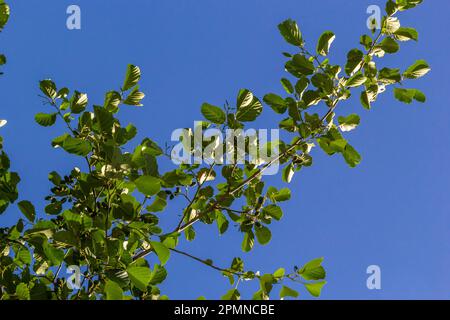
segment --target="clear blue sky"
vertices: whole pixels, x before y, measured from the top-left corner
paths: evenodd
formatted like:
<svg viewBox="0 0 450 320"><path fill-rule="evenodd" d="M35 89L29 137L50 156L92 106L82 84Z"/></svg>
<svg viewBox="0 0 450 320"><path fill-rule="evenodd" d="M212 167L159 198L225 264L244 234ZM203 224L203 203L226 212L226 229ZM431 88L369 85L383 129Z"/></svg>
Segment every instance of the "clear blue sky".
<svg viewBox="0 0 450 320"><path fill-rule="evenodd" d="M239 88L249 88L259 96L272 92L282 93L278 80L284 75L282 51L289 49L278 34L277 24L288 17L298 20L307 42L314 46L319 35L326 30L334 30L337 37L332 49L333 62L343 63L348 50L358 45L359 36L366 31L366 8L371 4L385 2L373 0L326 0L318 1L282 0L208 1L166 0L90 1L86 0L30 1L11 0L12 16L6 31L0 35L1 48L9 60L0 79L1 118L8 119L8 125L1 129L14 169L20 172L22 198L30 199L41 209L44 205L43 199L48 192L47 173L56 168L63 172L78 164L77 159L51 148L49 141L64 129L60 126L49 130L34 124L33 115L44 110L38 97L38 79L52 78L60 85L87 92L91 102L102 103L104 92L120 86L127 63L139 64L143 72L142 89L147 95L144 108L124 108L122 122L132 121L140 130L140 137L148 136L162 144L169 139L173 128L192 126L194 120L200 119L199 107L205 101L220 105L227 99L233 101ZM342 113L361 112L363 124L348 138L363 156L362 165L351 170L340 157L329 157L316 149L314 166L298 174L292 183L293 199L284 205L285 218L274 225L272 242L266 247L257 246L250 254L240 254L240 235L233 231L220 238L215 227L197 228L198 237L194 243L183 247L200 256L213 259L217 264L227 266L235 255L243 256L249 267L270 273L280 266L290 267L318 256L325 256L329 283L324 289L323 298L335 299L360 298L373 299L450 298L450 211L449 196L450 186L449 65L446 61L450 47L448 40L450 1L427 0L421 7L400 16L404 26L415 26L420 33L420 43L403 45L399 55L385 59L385 65L405 68L419 58L427 59L434 69L426 78L411 84L427 93L428 101L423 105L404 105L394 100L391 91L384 95L370 112L362 110L356 97L341 109ZM169 268L170 278L161 289L172 298L220 297L228 288L227 280L216 272L183 257L173 256ZM66 30L66 7L74 2L82 9L82 31ZM382 291L369 291L366 287L366 267L377 263L382 269ZM15 209L0 217L0 225L10 224L19 214ZM259 123L263 128L277 125L268 110ZM244 283L240 288L246 298L255 288L255 284ZM177 213L176 207L163 214L168 217Z"/></svg>

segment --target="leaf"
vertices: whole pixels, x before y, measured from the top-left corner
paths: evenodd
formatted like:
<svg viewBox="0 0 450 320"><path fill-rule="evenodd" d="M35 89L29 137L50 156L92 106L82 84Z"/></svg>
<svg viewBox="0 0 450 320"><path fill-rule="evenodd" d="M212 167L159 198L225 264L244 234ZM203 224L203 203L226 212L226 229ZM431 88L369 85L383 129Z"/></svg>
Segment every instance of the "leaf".
<svg viewBox="0 0 450 320"><path fill-rule="evenodd" d="M145 267L129 266L127 269L127 273L132 284L140 290L144 292L148 291L147 290L147 287L149 284L152 277L152 273L150 269L147 267Z"/></svg>
<svg viewBox="0 0 450 320"><path fill-rule="evenodd" d="M17 254L16 258L22 262L27 265L30 265L32 261L31 255L29 250L27 248L21 247L17 253Z"/></svg>
<svg viewBox="0 0 450 320"><path fill-rule="evenodd" d="M321 295L321 291L323 287L326 283L326 281L320 281L322 282L313 283L309 283L305 284L305 287L311 295L315 297L319 297Z"/></svg>
<svg viewBox="0 0 450 320"><path fill-rule="evenodd" d="M118 107L120 103L122 98L120 94L121 93L119 93L115 91L111 91L107 93L105 97L104 108L109 111L114 113L118 111Z"/></svg>
<svg viewBox="0 0 450 320"><path fill-rule="evenodd" d="M62 144L62 148L69 153L81 156L86 156L92 151L92 147L90 143L88 141L80 139L81 138L74 138L68 135L64 139Z"/></svg>
<svg viewBox="0 0 450 320"><path fill-rule="evenodd" d="M45 208L45 212L50 215L58 215L62 210L62 206L60 202L49 203Z"/></svg>
<svg viewBox="0 0 450 320"><path fill-rule="evenodd" d="M278 25L279 30L281 34L287 42L295 46L302 46L303 44L302 35L300 31L296 22L290 19L288 19Z"/></svg>
<svg viewBox="0 0 450 320"><path fill-rule="evenodd" d="M129 64L127 68L126 76L121 90L126 91L130 89L136 85L139 81L141 76L141 72L139 67Z"/></svg>
<svg viewBox="0 0 450 320"><path fill-rule="evenodd" d="M254 245L254 235L252 231L249 231L244 233L244 238L241 247L244 252L247 252L251 251Z"/></svg>
<svg viewBox="0 0 450 320"><path fill-rule="evenodd" d="M167 272L165 268L157 264L155 264L152 272L152 276L150 282L151 285L156 285L161 283L165 280L167 276Z"/></svg>
<svg viewBox="0 0 450 320"><path fill-rule="evenodd" d="M290 164L286 166L283 170L282 175L282 180L287 183L289 183L291 182L295 172L294 170L294 166L291 162Z"/></svg>
<svg viewBox="0 0 450 320"><path fill-rule="evenodd" d="M418 60L405 71L404 76L405 78L412 79L416 79L424 76L431 71L431 69L428 64L425 60Z"/></svg>
<svg viewBox="0 0 450 320"><path fill-rule="evenodd" d="M282 299L286 297L292 297L297 298L299 295L300 294L296 291L288 287L283 285L282 288L279 293L280 299Z"/></svg>
<svg viewBox="0 0 450 320"><path fill-rule="evenodd" d="M347 80L346 82L346 86L351 88L352 87L357 87L363 84L367 81L367 77L366 77L360 72L358 72Z"/></svg>
<svg viewBox="0 0 450 320"><path fill-rule="evenodd" d="M287 105L284 99L278 95L274 94L271 93L264 96L263 101L273 109L276 113L281 114L285 113L287 109Z"/></svg>
<svg viewBox="0 0 450 320"><path fill-rule="evenodd" d="M269 189L267 193L272 202L281 202L289 200L291 197L291 192L289 188L284 188L277 191L278 190Z"/></svg>
<svg viewBox="0 0 450 320"><path fill-rule="evenodd" d="M19 300L30 300L30 291L28 287L25 283L19 283L16 288L16 292L15 293L17 296Z"/></svg>
<svg viewBox="0 0 450 320"><path fill-rule="evenodd" d="M45 255L48 259L48 260L53 266L58 265L63 261L64 257L64 251L56 248L51 245L46 241L44 241L42 247Z"/></svg>
<svg viewBox="0 0 450 320"><path fill-rule="evenodd" d="M350 131L356 128L360 123L360 119L359 115L355 114L350 114L349 116L345 117L341 116L338 118L339 126L340 129L345 132Z"/></svg>
<svg viewBox="0 0 450 320"><path fill-rule="evenodd" d="M332 43L335 39L335 35L334 33L330 31L325 31L320 37L317 45L316 52L321 55L323 56L327 56L329 54L329 50Z"/></svg>
<svg viewBox="0 0 450 320"><path fill-rule="evenodd" d="M396 32L400 27L400 22L397 17L388 17L383 20L382 32L385 34L392 34Z"/></svg>
<svg viewBox="0 0 450 320"><path fill-rule="evenodd" d="M262 213L265 215L267 215L275 219L275 220L279 220L282 218L283 214L283 213L280 207L276 205L272 204L267 206L262 209Z"/></svg>
<svg viewBox="0 0 450 320"><path fill-rule="evenodd" d="M309 85L309 81L308 78L304 77L301 77L297 82L295 86L295 90L298 95L301 96L304 92L308 86Z"/></svg>
<svg viewBox="0 0 450 320"><path fill-rule="evenodd" d="M105 286L104 291L106 295L106 300L123 300L123 291L121 287L115 282L110 280L107 280Z"/></svg>
<svg viewBox="0 0 450 320"><path fill-rule="evenodd" d="M153 249L158 257L161 263L161 265L165 265L169 259L170 257L170 250L163 244L159 242L155 242L154 241L150 242L150 244Z"/></svg>
<svg viewBox="0 0 450 320"><path fill-rule="evenodd" d="M292 60L288 61L286 64L286 70L296 77L300 78L304 76L312 75L314 73L315 69L313 62L306 58L303 54L297 54L293 56Z"/></svg>
<svg viewBox="0 0 450 320"><path fill-rule="evenodd" d="M398 10L402 11L414 8L415 7L423 2L423 0L396 0L396 5L398 9Z"/></svg>
<svg viewBox="0 0 450 320"><path fill-rule="evenodd" d="M292 84L288 79L284 78L282 78L281 81L281 83L283 87L288 94L293 94L294 90L294 88Z"/></svg>
<svg viewBox="0 0 450 320"><path fill-rule="evenodd" d="M396 31L394 33L394 38L399 41L406 41L411 40L418 41L418 35L419 37L417 30L413 28L401 27Z"/></svg>
<svg viewBox="0 0 450 320"><path fill-rule="evenodd" d="M413 100L415 100L422 103L426 102L426 98L425 94L421 91L417 89L411 89L395 88L394 91L394 95L396 99L407 104L409 104L413 102Z"/></svg>
<svg viewBox="0 0 450 320"><path fill-rule="evenodd" d="M261 245L265 245L269 243L272 237L271 232L267 227L261 225L259 226L255 226L255 231L256 237L258 241Z"/></svg>
<svg viewBox="0 0 450 320"><path fill-rule="evenodd" d="M134 181L135 184L138 190L142 193L147 196L152 196L156 194L160 191L161 187L161 182L159 178L156 178L152 176L144 175Z"/></svg>
<svg viewBox="0 0 450 320"><path fill-rule="evenodd" d="M40 89L44 94L46 96L51 99L52 99L56 98L57 94L57 91L55 83L51 80L49 79L44 80L40 81Z"/></svg>
<svg viewBox="0 0 450 320"><path fill-rule="evenodd" d="M400 69L396 69L384 68L379 71L379 72L378 76L380 81L386 84L392 84L400 82L402 79L402 77L400 73Z"/></svg>
<svg viewBox="0 0 450 320"><path fill-rule="evenodd" d="M384 39L377 47L381 49L385 52L391 54L398 52L400 48L397 42L393 39L389 37L388 37Z"/></svg>
<svg viewBox="0 0 450 320"><path fill-rule="evenodd" d="M246 89L241 89L238 95L237 102L237 106L236 119L239 121L246 122L253 121L261 114L262 110L262 104L250 91Z"/></svg>
<svg viewBox="0 0 450 320"><path fill-rule="evenodd" d="M10 16L10 7L2 0L0 2L0 30L1 32L8 21Z"/></svg>
<svg viewBox="0 0 450 320"><path fill-rule="evenodd" d="M300 275L306 280L321 280L325 278L326 274L325 269L321 265L323 261L323 258L318 258L312 260L307 263L300 269L296 272Z"/></svg>
<svg viewBox="0 0 450 320"><path fill-rule="evenodd" d="M112 113L108 111L104 108L99 106L94 106L94 111L95 117L94 119L101 131L102 132L111 133L114 123L114 119Z"/></svg>
<svg viewBox="0 0 450 320"><path fill-rule="evenodd" d="M353 49L348 53L347 58L347 62L345 68L345 72L350 76L361 66L364 55L363 52L357 49Z"/></svg>
<svg viewBox="0 0 450 320"><path fill-rule="evenodd" d="M35 115L35 121L40 125L45 127L52 126L56 121L56 113L48 114L43 113L39 113Z"/></svg>
<svg viewBox="0 0 450 320"><path fill-rule="evenodd" d="M202 113L205 118L213 123L218 124L222 124L226 121L226 116L223 110L220 108L216 106L211 105L207 103L204 103L201 108Z"/></svg>
<svg viewBox="0 0 450 320"><path fill-rule="evenodd" d="M142 99L144 99L145 95L144 93L139 91L139 87L137 85L130 93L127 97L123 102L124 104L132 106L143 106L143 104L141 102Z"/></svg>
<svg viewBox="0 0 450 320"><path fill-rule="evenodd" d="M221 297L222 300L240 300L240 294L238 290L236 289L230 289L226 294Z"/></svg>
<svg viewBox="0 0 450 320"><path fill-rule="evenodd" d="M75 91L70 101L70 108L72 113L77 114L78 114L84 111L88 103L88 98L87 94L78 92L79 91Z"/></svg>
<svg viewBox="0 0 450 320"><path fill-rule="evenodd" d="M361 161L361 157L357 151L350 145L348 144L346 144L345 149L343 153L344 158L347 163L350 167L356 167Z"/></svg>
<svg viewBox="0 0 450 320"><path fill-rule="evenodd" d="M34 222L36 214L35 209L35 208L31 202L29 201L23 200L25 201L20 201L18 204L18 206L21 211L30 222Z"/></svg>
<svg viewBox="0 0 450 320"><path fill-rule="evenodd" d="M223 213L219 211L217 211L216 216L216 222L219 232L219 234L224 234L227 230L229 226L229 222Z"/></svg>

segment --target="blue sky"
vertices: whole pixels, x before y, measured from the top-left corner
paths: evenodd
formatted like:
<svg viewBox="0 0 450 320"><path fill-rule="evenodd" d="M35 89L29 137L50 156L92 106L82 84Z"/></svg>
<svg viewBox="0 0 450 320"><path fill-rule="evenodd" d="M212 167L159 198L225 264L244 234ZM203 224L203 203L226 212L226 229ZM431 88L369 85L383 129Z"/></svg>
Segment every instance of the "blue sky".
<svg viewBox="0 0 450 320"><path fill-rule="evenodd" d="M51 77L57 84L88 93L91 102L102 103L104 92L118 87L122 81L126 64L131 63L141 66L143 76L141 88L147 95L144 108L123 108L122 122L133 122L139 129L139 137L149 136L161 144L169 140L172 129L190 126L200 118L199 108L204 101L221 106L226 99L234 101L239 88L250 88L259 98L268 92L283 93L278 81L284 74L282 52L290 49L279 36L276 25L287 17L297 20L308 44L313 48L319 35L326 30L333 30L337 36L330 54L334 63L344 63L347 51L357 46L361 34L366 33L366 8L371 4L383 5L384 1L324 0L320 1L278 0L213 1L163 0L94 1L80 0L38 1L11 0L12 17L6 30L1 35L1 50L8 58L4 76L0 78L1 118L8 119L8 125L0 129L15 170L22 175L21 197L33 201L39 209L44 207L44 198L48 191L47 174L56 168L62 173L79 164L76 159L50 147L50 140L61 133L63 126L47 130L34 123L34 114L45 110L38 96L38 80ZM370 112L363 110L356 97L340 108L343 115L358 111L362 118L361 126L347 137L363 157L363 164L351 170L340 157L327 157L318 148L314 153L314 166L296 175L291 186L294 198L283 206L285 218L274 225L272 242L264 247L258 246L249 254L240 253L240 235L233 231L220 238L215 227L198 227L196 242L182 247L199 256L213 259L217 265L228 266L234 256L243 256L249 268L271 273L281 266L289 268L319 256L324 256L329 279L321 297L331 299L450 299L450 206L448 198L450 187L449 65L446 61L450 46L447 35L450 25L447 15L450 9L449 1L428 1L418 8L401 15L402 25L416 27L420 34L420 42L403 45L399 54L385 58L382 65L407 67L421 57L429 61L434 70L426 78L410 84L427 93L428 101L423 105L405 105L394 100L391 90L381 97ZM173 256L168 268L170 276L161 290L172 298L220 297L229 287L226 279L216 272L184 257ZM372 292L366 288L366 267L372 264L380 265L382 272L382 290ZM82 30L70 31L66 28L66 7L77 3L82 9ZM274 115L267 109L258 124L267 128L276 127ZM11 224L19 214L15 209L0 217L0 225ZM244 297L250 298L256 284L246 283L240 286ZM165 220L176 214L176 210L167 210ZM301 290L302 298L308 294Z"/></svg>

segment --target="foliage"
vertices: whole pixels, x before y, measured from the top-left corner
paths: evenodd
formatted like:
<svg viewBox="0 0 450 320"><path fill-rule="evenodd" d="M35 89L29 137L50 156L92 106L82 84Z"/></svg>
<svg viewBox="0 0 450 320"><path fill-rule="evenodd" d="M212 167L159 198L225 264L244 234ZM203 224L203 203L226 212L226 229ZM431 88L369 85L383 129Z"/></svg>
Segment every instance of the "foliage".
<svg viewBox="0 0 450 320"><path fill-rule="evenodd" d="M148 137L134 148L127 147L138 131L132 124L122 125L117 116L121 108L128 106L141 106L144 95L139 89L140 67L129 65L121 88L106 93L103 104L90 107L87 94L61 87L48 79L40 82L40 89L50 111L38 113L34 118L39 125L49 127L61 122L67 129L52 140L51 145L85 161L84 169L76 168L67 173L50 172L49 179L53 185L46 199L45 218L28 200L21 200L17 205L23 216L14 226L0 230L0 286L2 299L166 299L158 287L167 277L165 266L170 260L171 254L179 254L197 261L220 272L229 279L232 288L222 299L239 299L238 283L244 280L259 281L259 290L254 294L253 299L267 299L274 296L274 288L278 287L278 297L298 297L299 293L287 285L288 281L302 284L312 296L318 297L325 282L326 272L322 265L323 259L315 259L288 272L281 268L272 273L263 274L246 269L243 260L236 256L229 267L218 267L209 259L203 259L178 249L183 233L187 241L193 241L196 235L194 227L198 224L216 225L220 234L227 232L233 222L243 237L242 250L247 253L258 243L265 246L271 239L271 224L282 219L283 213L279 203L291 199L290 189L266 186L262 173L277 160L283 165L282 179L289 184L298 170L312 165L312 150L316 142L328 155L341 154L350 168L358 165L362 158L342 134L356 128L360 122L358 114L340 115L335 124L335 113L339 103L348 100L356 89L360 89L360 100L363 107L370 110L379 95L390 85L395 85L395 97L402 102L425 101L425 95L418 90L400 87L405 80L423 77L430 69L425 61L419 60L403 73L397 68L377 68L376 58L399 51L399 42L418 39L418 31L400 26L396 13L415 7L421 0L389 0L381 30L376 34L361 36L360 43L363 48L350 50L344 66L332 64L328 58L335 36L331 31L325 31L316 44L316 53L309 52L304 38L296 22L288 20L279 25L279 30L287 42L295 47L295 53L284 53L287 59L285 67L290 76L281 80L286 98L271 92L262 99L276 113L283 116L278 125L291 140L281 141L279 155L270 161L258 166L247 161L245 165L227 165L213 162L208 164L182 164L173 170L162 172L157 165L169 154ZM263 113L263 103L248 90L239 91L235 106L226 105L222 108L206 103L200 109L206 120L194 130L244 128ZM9 170L9 159L1 149L0 211L2 212L18 198L17 187L19 176ZM186 201L177 226L164 231L159 223L160 214L176 200ZM65 278L60 276L61 269L71 265L81 266L82 272L81 289L70 289ZM0 6L0 30L8 19L9 11L2 0ZM147 257L156 256L160 262L151 265ZM324 114L319 116L319 103L326 107ZM190 150L193 154L198 146L191 146Z"/></svg>

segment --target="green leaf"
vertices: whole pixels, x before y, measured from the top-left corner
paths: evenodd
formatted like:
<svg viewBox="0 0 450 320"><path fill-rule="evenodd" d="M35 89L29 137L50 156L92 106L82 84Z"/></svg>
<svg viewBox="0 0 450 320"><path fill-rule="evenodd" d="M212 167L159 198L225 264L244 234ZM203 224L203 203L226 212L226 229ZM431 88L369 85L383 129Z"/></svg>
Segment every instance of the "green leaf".
<svg viewBox="0 0 450 320"><path fill-rule="evenodd" d="M300 78L304 76L312 75L314 73L315 69L313 62L308 59L303 55L299 54L297 54L293 56L292 60L288 61L286 64L286 70L296 77Z"/></svg>
<svg viewBox="0 0 450 320"><path fill-rule="evenodd" d="M281 81L281 83L283 87L288 94L293 94L294 90L294 88L292 84L288 79L284 78L282 78Z"/></svg>
<svg viewBox="0 0 450 320"><path fill-rule="evenodd" d="M298 95L301 96L304 92L308 86L309 85L309 81L308 78L304 77L301 77L297 82L295 86L295 90Z"/></svg>
<svg viewBox="0 0 450 320"><path fill-rule="evenodd" d="M335 38L335 34L334 33L330 31L325 31L320 37L317 46L316 51L319 55L326 56L329 54L329 50L331 45Z"/></svg>
<svg viewBox="0 0 450 320"><path fill-rule="evenodd" d="M141 102L142 99L144 99L145 95L144 93L139 91L139 87L137 85L130 93L127 97L123 102L124 104L132 106L143 106L143 104Z"/></svg>
<svg viewBox="0 0 450 320"><path fill-rule="evenodd" d="M423 0L396 0L396 3L398 10L402 11L414 8L415 7L423 2Z"/></svg>
<svg viewBox="0 0 450 320"><path fill-rule="evenodd" d="M400 22L398 18L396 17L388 17L384 19L383 20L382 33L385 34L392 34L396 32L400 27Z"/></svg>
<svg viewBox="0 0 450 320"><path fill-rule="evenodd" d="M142 193L147 196L152 196L156 194L160 191L161 187L161 182L159 178L156 178L152 176L144 175L134 181L135 184L138 190Z"/></svg>
<svg viewBox="0 0 450 320"><path fill-rule="evenodd" d="M126 75L122 88L123 91L126 91L130 89L136 85L139 81L141 76L141 72L139 67L130 64L129 66L128 64Z"/></svg>
<svg viewBox="0 0 450 320"><path fill-rule="evenodd" d="M291 192L289 188L285 188L281 189L278 191L274 188L269 188L267 193L272 202L281 202L289 200L291 197Z"/></svg>
<svg viewBox="0 0 450 320"><path fill-rule="evenodd" d="M400 69L396 69L384 68L379 71L378 77L380 81L386 84L392 84L400 82L402 79L402 77L400 73Z"/></svg>
<svg viewBox="0 0 450 320"><path fill-rule="evenodd" d="M108 111L103 107L98 106L94 106L94 111L95 117L94 119L99 128L100 128L101 132L111 133L114 123L114 119L112 113Z"/></svg>
<svg viewBox="0 0 450 320"><path fill-rule="evenodd" d="M290 164L286 166L283 170L282 175L282 180L287 183L289 183L291 182L295 172L294 167L294 166L291 162Z"/></svg>
<svg viewBox="0 0 450 320"><path fill-rule="evenodd" d="M118 107L120 103L122 98L120 94L121 93L119 93L115 91L111 91L107 93L105 97L104 108L109 111L114 113L118 111Z"/></svg>
<svg viewBox="0 0 450 320"><path fill-rule="evenodd" d="M62 144L62 148L69 153L81 156L86 156L92 151L92 147L90 143L88 141L80 139L81 138L74 138L70 136L66 136Z"/></svg>
<svg viewBox="0 0 450 320"><path fill-rule="evenodd" d="M320 281L322 282L313 283L309 283L305 284L305 287L311 295L315 297L319 297L321 295L321 291L323 287L326 283L326 281Z"/></svg>
<svg viewBox="0 0 450 320"><path fill-rule="evenodd" d="M219 232L219 234L223 234L227 231L229 226L229 222L223 213L219 211L217 211L216 214L216 222Z"/></svg>
<svg viewBox="0 0 450 320"><path fill-rule="evenodd" d="M262 225L258 226L255 226L255 231L256 237L258 241L261 245L265 245L269 243L272 237L271 232L268 228Z"/></svg>
<svg viewBox="0 0 450 320"><path fill-rule="evenodd" d="M29 201L24 200L19 202L18 205L19 208L24 215L29 221L34 222L36 214L35 209L35 208L31 202Z"/></svg>
<svg viewBox="0 0 450 320"><path fill-rule="evenodd" d="M163 244L159 242L155 242L154 241L150 242L150 244L153 249L158 257L161 263L161 265L165 265L169 259L170 257L170 250Z"/></svg>
<svg viewBox="0 0 450 320"><path fill-rule="evenodd" d="M261 114L262 110L262 104L250 91L246 89L241 89L238 95L237 102L237 108L236 119L239 121L246 122L253 121Z"/></svg>
<svg viewBox="0 0 450 320"><path fill-rule="evenodd" d="M226 294L221 297L222 300L240 300L240 294L238 290L236 289L230 289Z"/></svg>
<svg viewBox="0 0 450 320"><path fill-rule="evenodd" d="M322 267L323 258L319 258L311 260L307 263L300 269L296 272L300 275L306 280L320 280L325 279L326 275L325 269Z"/></svg>
<svg viewBox="0 0 450 320"><path fill-rule="evenodd" d="M418 35L419 37L417 30L413 28L401 27L396 31L394 33L394 38L399 41L406 41L411 40L418 41Z"/></svg>
<svg viewBox="0 0 450 320"><path fill-rule="evenodd" d="M16 258L26 265L30 265L32 261L31 255L30 252L27 248L21 247L17 253Z"/></svg>
<svg viewBox="0 0 450 320"><path fill-rule="evenodd" d="M226 121L226 116L223 110L220 108L216 106L211 105L207 103L204 103L201 108L202 113L205 118L213 123L218 124L222 124Z"/></svg>
<svg viewBox="0 0 450 320"><path fill-rule="evenodd" d="M358 72L347 80L346 82L346 86L351 88L352 87L356 87L360 86L366 82L367 81L367 77L366 77L360 72Z"/></svg>
<svg viewBox="0 0 450 320"><path fill-rule="evenodd" d="M19 283L16 288L16 292L15 293L17 296L19 300L30 300L30 291L28 287L25 283Z"/></svg>
<svg viewBox="0 0 450 320"><path fill-rule="evenodd" d="M51 99L52 99L56 98L57 94L57 91L55 83L52 80L48 79L46 80L44 80L40 81L40 89L44 94L46 96Z"/></svg>
<svg viewBox="0 0 450 320"><path fill-rule="evenodd" d="M400 48L397 42L393 39L389 37L388 37L384 39L377 47L381 49L385 52L391 54L398 52Z"/></svg>
<svg viewBox="0 0 450 320"><path fill-rule="evenodd" d="M123 291L121 287L115 282L110 280L107 280L105 286L104 291L106 295L106 300L123 300Z"/></svg>
<svg viewBox="0 0 450 320"><path fill-rule="evenodd" d="M48 259L52 266L58 265L63 261L64 257L64 251L56 248L51 245L46 241L44 241L42 246L44 253Z"/></svg>
<svg viewBox="0 0 450 320"><path fill-rule="evenodd" d="M244 252L247 252L251 251L254 245L254 235L252 231L249 231L244 233L244 238L241 247Z"/></svg>
<svg viewBox="0 0 450 320"><path fill-rule="evenodd" d="M283 214L283 213L280 207L276 205L272 204L263 208L262 211L263 214L271 217L275 219L275 220L279 220L282 218Z"/></svg>
<svg viewBox="0 0 450 320"><path fill-rule="evenodd" d="M345 132L350 131L356 128L360 123L360 119L359 115L355 114L351 114L346 117L340 116L338 119L340 129Z"/></svg>
<svg viewBox="0 0 450 320"><path fill-rule="evenodd" d="M1 1L0 2L0 30L1 32L8 21L10 16L10 8L3 0Z"/></svg>
<svg viewBox="0 0 450 320"><path fill-rule="evenodd" d="M418 60L405 71L404 76L405 78L412 79L416 79L425 76L429 71L430 73L431 69L427 62L424 60Z"/></svg>
<svg viewBox="0 0 450 320"><path fill-rule="evenodd" d="M348 75L352 75L356 70L360 68L364 56L363 52L357 49L353 49L348 53L347 58L347 62L345 67L345 71Z"/></svg>
<svg viewBox="0 0 450 320"><path fill-rule="evenodd" d="M58 215L62 210L62 206L60 202L49 203L45 208L45 212L50 215Z"/></svg>
<svg viewBox="0 0 450 320"><path fill-rule="evenodd" d="M361 157L357 151L350 145L348 144L346 144L345 149L343 153L344 158L347 163L350 167L356 167L361 161Z"/></svg>
<svg viewBox="0 0 450 320"><path fill-rule="evenodd" d="M52 126L56 121L56 113L48 114L43 113L39 113L35 115L35 121L40 125L45 127Z"/></svg>
<svg viewBox="0 0 450 320"><path fill-rule="evenodd" d="M274 94L271 93L264 96L263 101L268 105L277 113L281 114L285 113L287 109L287 105L284 99L278 95Z"/></svg>
<svg viewBox="0 0 450 320"><path fill-rule="evenodd" d="M302 35L300 31L296 22L290 19L287 20L278 25L279 30L281 34L287 42L295 46L302 46L303 44Z"/></svg>
<svg viewBox="0 0 450 320"><path fill-rule="evenodd" d="M288 287L283 285L282 288L279 293L280 299L282 299L286 297L292 297L297 298L299 295L300 294L296 291Z"/></svg>
<svg viewBox="0 0 450 320"><path fill-rule="evenodd" d="M426 101L426 97L423 92L417 89L411 89L395 88L394 91L394 95L396 99L407 104L409 104L413 102L413 100L423 103Z"/></svg>
<svg viewBox="0 0 450 320"><path fill-rule="evenodd" d="M152 277L152 274L151 270L147 267L129 266L127 269L127 273L132 284L140 290L144 292L148 291L147 290L147 287L149 284Z"/></svg>
<svg viewBox="0 0 450 320"><path fill-rule="evenodd" d="M79 91L75 91L70 101L70 108L72 113L77 114L78 114L84 111L88 103L88 98L87 94L78 92Z"/></svg>

